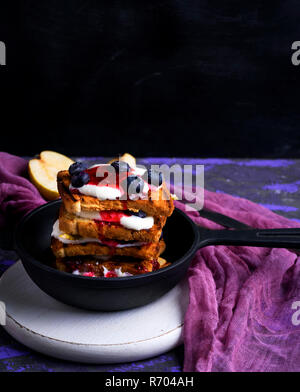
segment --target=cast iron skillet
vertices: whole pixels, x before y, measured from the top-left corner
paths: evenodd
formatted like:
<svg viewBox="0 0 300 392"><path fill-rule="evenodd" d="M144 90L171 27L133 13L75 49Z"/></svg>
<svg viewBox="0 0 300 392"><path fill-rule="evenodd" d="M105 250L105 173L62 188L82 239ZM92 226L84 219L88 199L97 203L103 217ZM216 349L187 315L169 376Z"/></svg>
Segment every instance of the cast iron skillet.
<svg viewBox="0 0 300 392"><path fill-rule="evenodd" d="M46 204L36 209L24 217L17 227L15 235L15 243L16 249L29 276L43 291L61 302L78 307L93 310L113 311L132 308L147 304L160 297L176 285L185 276L191 260L198 249L208 245L240 245L300 248L300 229L281 229L263 230L249 229L246 225L223 216L225 222L235 222L237 228L244 228L239 230L210 230L199 227L184 213L177 208L167 222L164 231L164 238L168 247L163 256L172 263L169 267L147 274L121 278L95 278L79 276L59 271L52 267L53 258L50 248L50 239L53 223L57 218L61 201L57 200Z"/></svg>

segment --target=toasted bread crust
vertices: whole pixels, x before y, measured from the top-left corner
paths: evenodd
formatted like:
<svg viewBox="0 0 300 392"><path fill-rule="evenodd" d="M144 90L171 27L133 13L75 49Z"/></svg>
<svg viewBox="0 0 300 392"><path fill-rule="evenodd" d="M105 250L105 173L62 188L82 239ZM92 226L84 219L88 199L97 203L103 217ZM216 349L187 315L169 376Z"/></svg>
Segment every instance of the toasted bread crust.
<svg viewBox="0 0 300 392"><path fill-rule="evenodd" d="M115 260L103 261L90 257L78 258L74 257L72 258L56 259L56 267L61 271L68 272L72 272L77 269L80 273L89 272L93 272L97 278L103 276L103 267L110 271L121 268L121 271L129 273L133 275L137 275L154 271L154 263L150 260L146 260L138 261L140 260L125 261ZM157 259L158 265L158 270L171 264L162 258Z"/></svg>
<svg viewBox="0 0 300 392"><path fill-rule="evenodd" d="M147 200L100 200L94 197L70 191L70 175L68 171L60 171L57 177L58 189L63 202L59 214L59 227L61 231L69 235L93 238L103 238L112 240L142 242L147 244L137 247L125 247L119 248L92 242L84 244L65 244L58 239L52 237L51 244L52 251L56 258L56 266L59 270L67 272L93 273L87 276L102 277L105 271L111 271L107 276L118 276L120 271L135 275L151 272L171 264L158 256L165 250L165 244L161 237L162 229L166 222L167 217L173 213L174 207L173 200L165 183L155 191L149 191ZM149 216L154 216L154 226L147 230L130 230L119 224L83 218L79 216L81 212L124 211L124 210L143 211Z"/></svg>
<svg viewBox="0 0 300 392"><path fill-rule="evenodd" d="M59 171L57 178L58 190L67 211L74 214L78 214L82 211L93 211L116 210L125 210L127 209L136 211L141 210L150 216L157 217L162 216L167 217L171 215L174 209L174 204L169 191L165 183L163 183L163 186L159 189L157 194L147 200L125 200L127 201L119 200L100 200L95 197L71 193L69 189L70 183L70 176L68 171Z"/></svg>
<svg viewBox="0 0 300 392"><path fill-rule="evenodd" d="M151 229L147 230L139 230L141 231L127 229L122 226L107 224L99 225L96 221L88 219L81 218L71 214L65 210L63 204L60 209L59 220L59 226L60 230L68 234L75 235L79 235L83 237L95 238L99 238L99 236L103 236L105 238L126 241L153 242L158 242L161 236L162 229L166 221L166 217L161 217L159 223L155 223Z"/></svg>
<svg viewBox="0 0 300 392"><path fill-rule="evenodd" d="M79 256L87 256L91 255L102 256L123 256L132 257L140 259L156 259L165 249L165 243L162 239L159 243L149 243L146 245L135 247L112 248L108 246L93 242L82 244L64 244L56 238L52 237L51 242L51 247L55 257L59 258Z"/></svg>

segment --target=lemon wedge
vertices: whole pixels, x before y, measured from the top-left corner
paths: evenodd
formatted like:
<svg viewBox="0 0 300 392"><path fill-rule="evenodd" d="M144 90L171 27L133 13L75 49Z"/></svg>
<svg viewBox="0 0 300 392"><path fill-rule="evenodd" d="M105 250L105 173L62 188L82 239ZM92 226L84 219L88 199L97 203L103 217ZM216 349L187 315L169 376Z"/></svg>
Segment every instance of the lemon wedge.
<svg viewBox="0 0 300 392"><path fill-rule="evenodd" d="M37 188L43 197L47 200L53 200L59 197L59 194L57 188L57 173L62 170L67 170L74 161L67 157L63 155L56 152L50 151L44 151L40 153L39 158L34 159L30 159L28 168L29 174L31 181Z"/></svg>

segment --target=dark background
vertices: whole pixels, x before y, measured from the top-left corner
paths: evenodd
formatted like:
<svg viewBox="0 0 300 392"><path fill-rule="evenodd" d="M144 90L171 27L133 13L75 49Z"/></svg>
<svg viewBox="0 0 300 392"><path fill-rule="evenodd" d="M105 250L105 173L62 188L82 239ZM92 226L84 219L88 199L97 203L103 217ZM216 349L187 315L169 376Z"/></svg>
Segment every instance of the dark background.
<svg viewBox="0 0 300 392"><path fill-rule="evenodd" d="M12 1L1 1L0 10L0 39L7 45L7 67L0 66L1 110L1 150L22 155L32 155L44 149L53 149L71 155L110 156L126 150L138 156L183 156L264 157L300 157L300 139L299 134L300 68L291 64L292 43L300 39L300 0L247 1L205 0L130 1L126 0Z"/></svg>

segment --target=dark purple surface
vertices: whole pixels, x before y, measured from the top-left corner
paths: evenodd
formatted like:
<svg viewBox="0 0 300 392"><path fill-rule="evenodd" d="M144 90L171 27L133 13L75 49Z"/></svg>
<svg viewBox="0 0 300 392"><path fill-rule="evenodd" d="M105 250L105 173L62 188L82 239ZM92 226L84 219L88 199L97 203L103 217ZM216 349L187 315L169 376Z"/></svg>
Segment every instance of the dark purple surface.
<svg viewBox="0 0 300 392"><path fill-rule="evenodd" d="M300 198L300 160L260 160L212 159L204 159L148 158L139 160L138 163L143 164L200 164L205 164L205 186L208 190L228 193L238 197L244 197L267 207L281 215L300 222L299 216ZM93 365L77 364L59 360L36 353L13 340L1 327L0 332L0 371L18 372L29 371L47 371L51 372L68 371L106 371L110 372L119 371L123 372L138 371L168 371L177 372L182 370L183 358L183 349L180 347L156 358L132 363L109 365ZM17 255L12 251L0 250L0 275L17 260ZM103 158L89 158L90 163L108 161Z"/></svg>

